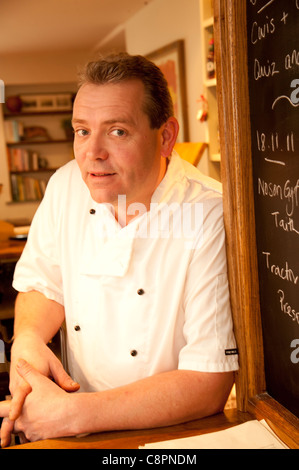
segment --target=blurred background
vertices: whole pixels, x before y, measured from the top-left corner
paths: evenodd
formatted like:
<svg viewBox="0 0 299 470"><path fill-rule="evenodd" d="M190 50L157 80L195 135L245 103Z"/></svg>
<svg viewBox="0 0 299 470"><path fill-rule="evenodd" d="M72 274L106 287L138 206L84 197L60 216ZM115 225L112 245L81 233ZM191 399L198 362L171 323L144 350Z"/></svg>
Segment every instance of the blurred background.
<svg viewBox="0 0 299 470"><path fill-rule="evenodd" d="M177 53L176 49L167 53L167 47L180 43L183 49L183 56L179 58L180 78L184 91L183 111L185 129L180 141L209 143L210 147L199 160L198 167L206 174L220 180L220 164L217 152L218 138L216 99L216 86L213 70L213 19L212 0L0 0L0 78L5 86L5 102L0 113L0 182L3 186L0 198L0 220L25 218L31 220L42 196L50 172L70 159L72 150L70 142L63 142L69 116L63 109L54 117L45 116L48 109L30 109L30 101L37 100L43 95L67 99L76 89L77 71L89 60L101 53L124 51L134 54L153 55L153 60L167 60L170 53ZM21 109L8 97L25 97L29 103ZM27 170L35 170L35 175L29 174ZM11 109L7 109L10 100Z"/></svg>

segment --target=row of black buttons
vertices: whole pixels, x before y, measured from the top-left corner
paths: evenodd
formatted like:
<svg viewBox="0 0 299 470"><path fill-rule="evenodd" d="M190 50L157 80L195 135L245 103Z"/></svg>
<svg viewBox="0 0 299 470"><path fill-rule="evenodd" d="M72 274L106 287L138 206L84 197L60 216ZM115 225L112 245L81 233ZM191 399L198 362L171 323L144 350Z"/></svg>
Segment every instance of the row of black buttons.
<svg viewBox="0 0 299 470"><path fill-rule="evenodd" d="M134 349L130 351L130 355L133 357L136 357L138 353L138 351ZM76 325L74 328L75 331L80 331L81 329L79 325Z"/></svg>
<svg viewBox="0 0 299 470"><path fill-rule="evenodd" d="M131 356L133 357L137 356L138 353L137 350L134 349L130 351ZM76 325L74 328L75 331L80 331L81 329L79 325Z"/></svg>
<svg viewBox="0 0 299 470"><path fill-rule="evenodd" d="M138 351L134 349L130 351L130 353L132 357L136 357L138 353ZM144 295L145 293L144 289L138 289L137 292L138 295ZM96 210L94 209L90 209L89 213L92 215L94 215L96 212ZM80 331L81 329L79 325L77 325L74 327L75 331Z"/></svg>
<svg viewBox="0 0 299 470"><path fill-rule="evenodd" d="M144 289L138 289L137 292L138 296L139 294L140 296L145 294L145 293ZM81 329L79 325L77 325L74 327L75 331L80 331L80 329Z"/></svg>
<svg viewBox="0 0 299 470"><path fill-rule="evenodd" d="M137 350L133 349L130 353L132 357L136 357L138 353ZM146 292L142 289L138 289L137 293L138 295L142 295ZM81 327L79 325L75 325L74 328L75 331L77 332L81 330Z"/></svg>

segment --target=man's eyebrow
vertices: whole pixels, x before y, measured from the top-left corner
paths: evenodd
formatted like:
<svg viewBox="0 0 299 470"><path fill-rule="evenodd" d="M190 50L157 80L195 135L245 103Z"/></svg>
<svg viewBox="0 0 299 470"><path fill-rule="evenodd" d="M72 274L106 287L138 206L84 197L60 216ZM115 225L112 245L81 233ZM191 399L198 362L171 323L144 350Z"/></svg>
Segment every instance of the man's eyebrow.
<svg viewBox="0 0 299 470"><path fill-rule="evenodd" d="M85 124L87 121L83 119L75 118L73 118L71 122L73 123L71 124L77 124L75 123L80 124Z"/></svg>
<svg viewBox="0 0 299 470"><path fill-rule="evenodd" d="M136 122L131 118L121 117L120 115L120 117L108 119L104 121L103 120L103 125L107 125L122 124L126 125L131 127L136 126Z"/></svg>
<svg viewBox="0 0 299 470"><path fill-rule="evenodd" d="M105 125L110 125L114 124L119 123L125 124L133 126L135 123L136 122L132 119L129 119L124 117L120 117L118 118L114 118L105 120L103 123ZM89 122L85 119L75 118L72 119L72 124L86 124Z"/></svg>

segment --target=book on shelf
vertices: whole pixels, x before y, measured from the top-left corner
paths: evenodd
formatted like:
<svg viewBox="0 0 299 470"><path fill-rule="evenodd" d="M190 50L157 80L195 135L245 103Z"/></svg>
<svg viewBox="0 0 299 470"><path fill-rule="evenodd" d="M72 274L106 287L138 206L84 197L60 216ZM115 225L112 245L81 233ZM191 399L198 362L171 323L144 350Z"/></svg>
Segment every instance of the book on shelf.
<svg viewBox="0 0 299 470"><path fill-rule="evenodd" d="M9 167L10 171L22 171L39 170L39 165L38 160L39 156L37 152L35 152L22 148L14 147L16 148L7 148L8 160Z"/></svg>
<svg viewBox="0 0 299 470"><path fill-rule="evenodd" d="M24 127L22 122L15 120L4 120L4 131L7 144L8 143L14 143L19 142L23 139L24 135Z"/></svg>
<svg viewBox="0 0 299 470"><path fill-rule="evenodd" d="M12 173L11 177L12 197L14 202L35 201L40 201L44 195L47 183L47 179L40 179L29 176L22 175Z"/></svg>

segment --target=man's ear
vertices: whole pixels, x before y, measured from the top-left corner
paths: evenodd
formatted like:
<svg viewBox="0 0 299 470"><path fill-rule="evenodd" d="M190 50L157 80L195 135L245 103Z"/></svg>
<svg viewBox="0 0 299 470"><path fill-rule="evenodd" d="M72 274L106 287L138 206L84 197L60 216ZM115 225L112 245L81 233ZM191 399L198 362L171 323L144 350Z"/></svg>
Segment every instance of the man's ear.
<svg viewBox="0 0 299 470"><path fill-rule="evenodd" d="M162 127L162 131L161 138L162 138L161 153L162 156L168 158L171 154L176 141L179 130L179 125L177 119L174 117L170 117L167 121Z"/></svg>

